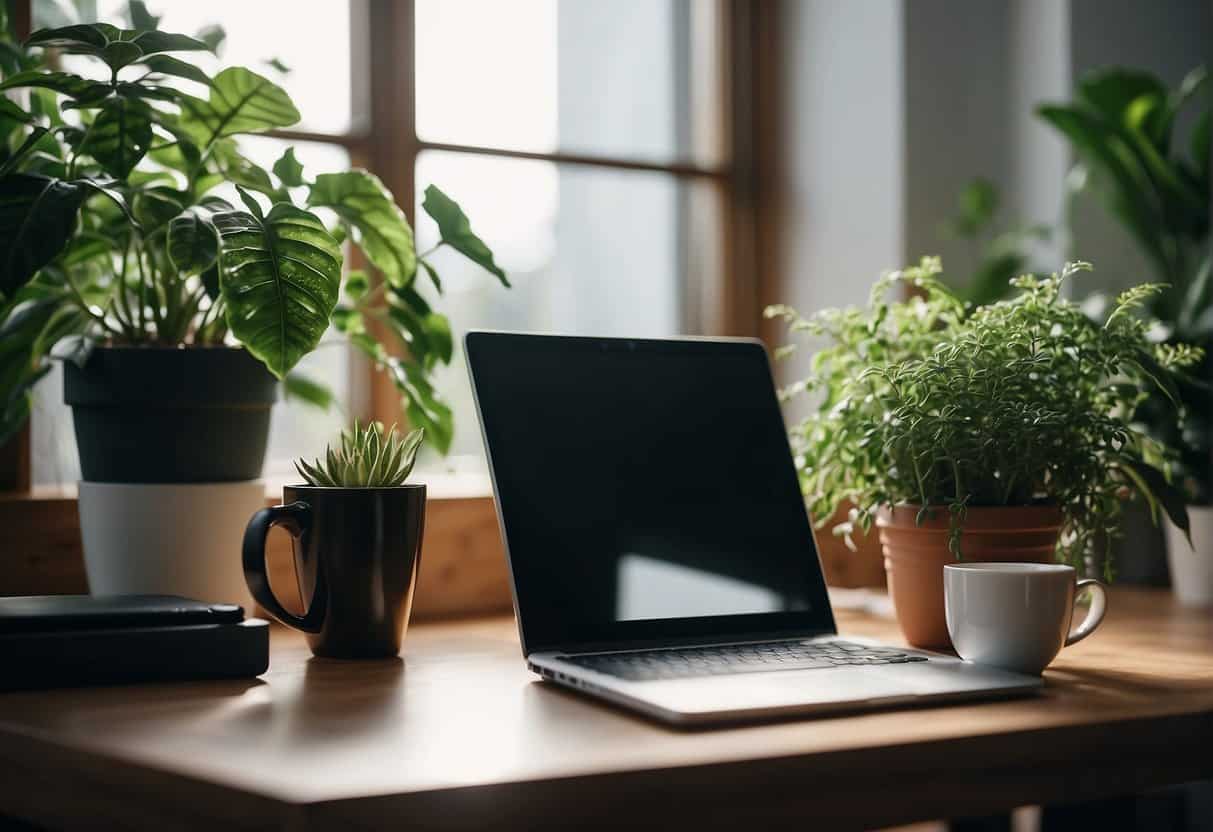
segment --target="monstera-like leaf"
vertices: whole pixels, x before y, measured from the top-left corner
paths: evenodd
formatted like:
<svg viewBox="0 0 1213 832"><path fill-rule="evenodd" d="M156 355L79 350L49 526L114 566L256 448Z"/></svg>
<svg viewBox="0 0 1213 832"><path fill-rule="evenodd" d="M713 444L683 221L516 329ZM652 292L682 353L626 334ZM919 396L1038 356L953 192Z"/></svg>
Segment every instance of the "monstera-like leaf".
<svg viewBox="0 0 1213 832"><path fill-rule="evenodd" d="M0 179L0 294L9 298L38 271L63 250L75 229L78 210L90 192L80 184L44 176L27 174L11 174Z"/></svg>
<svg viewBox="0 0 1213 832"><path fill-rule="evenodd" d="M391 285L401 287L409 285L416 274L417 262L413 233L403 213L393 200L391 194L377 177L364 170L353 170L343 173L318 175L309 192L308 205L314 207L325 207L334 211L354 232L356 241L373 265L380 270Z"/></svg>
<svg viewBox="0 0 1213 832"><path fill-rule="evenodd" d="M278 203L264 216L254 198L242 191L248 211L222 212L213 218L220 235L220 290L226 305L226 318L231 332L280 379L318 344L329 323L340 288L341 250L317 216L287 203Z"/></svg>
<svg viewBox="0 0 1213 832"><path fill-rule="evenodd" d="M291 126L299 121L300 115L287 93L268 79L241 67L231 67L224 70L212 79L208 100L186 96L182 100L184 115L182 125L202 148L223 137Z"/></svg>

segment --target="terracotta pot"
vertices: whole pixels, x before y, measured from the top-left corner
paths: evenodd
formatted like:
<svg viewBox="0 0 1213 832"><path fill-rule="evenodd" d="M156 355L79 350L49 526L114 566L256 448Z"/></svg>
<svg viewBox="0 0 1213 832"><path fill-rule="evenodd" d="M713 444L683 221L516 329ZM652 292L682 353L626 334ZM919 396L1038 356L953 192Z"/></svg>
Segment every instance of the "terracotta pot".
<svg viewBox="0 0 1213 832"><path fill-rule="evenodd" d="M951 648L944 608L943 566L956 560L948 548L949 516L946 506L937 508L919 526L915 521L919 506L899 505L891 509L882 509L876 520L884 553L889 589L902 633L910 645L926 648ZM1056 506L1043 506L973 507L968 509L961 539L961 552L964 560L979 562L1052 562L1063 516Z"/></svg>
<svg viewBox="0 0 1213 832"><path fill-rule="evenodd" d="M846 545L842 537L835 536L832 531L835 525L846 520L852 506L848 501L833 514L822 528L816 528L816 518L814 518L814 534L827 585L846 588L886 587L886 574L881 544L875 529L866 534L857 528L852 538L857 550L852 552Z"/></svg>

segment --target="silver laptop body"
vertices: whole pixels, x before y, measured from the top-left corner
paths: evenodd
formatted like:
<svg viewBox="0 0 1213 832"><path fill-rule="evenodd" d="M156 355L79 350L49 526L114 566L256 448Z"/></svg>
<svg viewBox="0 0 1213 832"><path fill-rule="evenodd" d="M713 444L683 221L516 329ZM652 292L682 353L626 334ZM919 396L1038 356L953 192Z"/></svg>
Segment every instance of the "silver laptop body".
<svg viewBox="0 0 1213 832"><path fill-rule="evenodd" d="M530 669L549 682L605 700L671 724L692 725L1022 695L1039 690L1042 680L962 662L953 657L838 635L787 440L765 348L748 339L620 339L472 332L464 339L510 571L524 656ZM795 657L810 654L857 656L859 664ZM724 669L696 670L720 655L732 658ZM744 665L731 660L738 652L750 657Z"/></svg>

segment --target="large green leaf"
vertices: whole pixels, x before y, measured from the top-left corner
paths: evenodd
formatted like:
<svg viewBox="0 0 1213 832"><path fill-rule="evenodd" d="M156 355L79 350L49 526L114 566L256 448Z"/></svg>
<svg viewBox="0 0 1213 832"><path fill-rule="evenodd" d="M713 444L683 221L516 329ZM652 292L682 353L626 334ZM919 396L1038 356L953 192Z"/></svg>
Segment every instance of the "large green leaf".
<svg viewBox="0 0 1213 832"><path fill-rule="evenodd" d="M286 92L266 78L241 67L231 67L220 72L212 81L208 100L189 97L183 97L183 127L190 131L200 145L204 147L223 137L290 126L298 122L300 115Z"/></svg>
<svg viewBox="0 0 1213 832"><path fill-rule="evenodd" d="M101 58L114 72L144 57L167 52L209 50L207 44L189 36L152 30L122 29L103 23L90 23L40 30L32 34L26 42L27 46L52 47L71 54L84 54Z"/></svg>
<svg viewBox="0 0 1213 832"><path fill-rule="evenodd" d="M29 70L10 76L0 84L0 91L18 88L39 88L51 90L73 99L90 100L97 100L109 94L112 88L109 84L89 80L74 74L65 72L50 72L38 70Z"/></svg>
<svg viewBox="0 0 1213 832"><path fill-rule="evenodd" d="M182 274L198 274L210 268L219 256L219 235L210 212L198 206L189 208L171 220L168 225L166 246L169 259Z"/></svg>
<svg viewBox="0 0 1213 832"><path fill-rule="evenodd" d="M355 239L373 265L380 270L392 286L403 287L412 282L416 273L417 261L413 233L403 213L393 200L391 194L377 177L363 170L354 170L342 173L318 175L309 192L308 206L329 208L354 230Z"/></svg>
<svg viewBox="0 0 1213 832"><path fill-rule="evenodd" d="M1037 109L1038 114L1068 138L1080 156L1099 172L1108 186L1107 199L1109 209L1123 222L1147 255L1165 271L1169 266L1159 216L1160 209L1149 179L1134 153L1114 131L1089 112L1071 107L1046 105Z"/></svg>
<svg viewBox="0 0 1213 832"><path fill-rule="evenodd" d="M490 272L497 276L504 286L511 286L505 273L494 261L493 253L483 241L471 231L470 222L458 204L432 184L426 188L422 207L437 223L442 241Z"/></svg>
<svg viewBox="0 0 1213 832"><path fill-rule="evenodd" d="M341 251L318 217L287 203L279 203L262 219L247 211L234 211L217 214L213 220L220 233L220 289L226 305L226 318L231 332L278 377L282 377L319 343L336 303L340 283Z"/></svg>
<svg viewBox="0 0 1213 832"><path fill-rule="evenodd" d="M146 57L138 62L156 73L184 78L209 86L210 82L210 76L197 66L169 55L160 54Z"/></svg>
<svg viewBox="0 0 1213 832"><path fill-rule="evenodd" d="M1141 126L1153 140L1160 141L1161 119L1163 114L1161 106L1167 98L1167 89L1159 79L1149 72L1121 67L1112 67L1087 74L1079 82L1076 93L1078 100L1111 123L1127 126L1135 108L1142 110L1144 102L1153 101L1161 105L1158 109L1143 110L1147 114Z"/></svg>
<svg viewBox="0 0 1213 832"><path fill-rule="evenodd" d="M152 146L152 124L148 106L140 101L123 98L113 98L108 100L87 132L80 151L95 158L109 174L124 180Z"/></svg>
<svg viewBox="0 0 1213 832"><path fill-rule="evenodd" d="M250 160L241 153L233 139L227 138L218 141L213 145L211 153L226 181L239 186L264 194L273 198L278 194L278 190L274 185L268 173L260 166Z"/></svg>
<svg viewBox="0 0 1213 832"><path fill-rule="evenodd" d="M35 273L63 250L75 229L78 210L89 192L79 184L37 175L12 174L0 180L0 294L10 296L33 277Z"/></svg>

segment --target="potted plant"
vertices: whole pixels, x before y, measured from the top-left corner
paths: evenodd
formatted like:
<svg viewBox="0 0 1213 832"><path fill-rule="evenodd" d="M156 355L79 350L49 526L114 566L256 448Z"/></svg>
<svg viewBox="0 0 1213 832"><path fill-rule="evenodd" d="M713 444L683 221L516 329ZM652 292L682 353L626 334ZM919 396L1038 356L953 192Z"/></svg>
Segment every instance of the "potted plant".
<svg viewBox="0 0 1213 832"><path fill-rule="evenodd" d="M419 427L402 440L393 427L386 430L380 422L362 428L356 421L351 430L343 431L338 449L328 447L324 456L309 463L300 459L295 465L306 484L285 487L282 505L258 511L250 520L244 538L243 567L250 592L262 607L286 624L305 631L314 655L336 658L383 658L398 655L410 612L419 567L425 516L425 484L407 484L424 432ZM292 534L296 576L306 608L301 616L285 610L272 591L266 572L264 547L269 528L279 525Z"/></svg>
<svg viewBox="0 0 1213 832"><path fill-rule="evenodd" d="M1149 297L1147 310L1160 324L1151 336L1165 344L1189 343L1204 349L1204 360L1174 376L1180 406L1178 413L1165 395L1153 394L1142 403L1137 416L1155 438L1177 449L1175 473L1188 505L1192 525L1189 543L1184 530L1167 525L1168 560L1174 592L1182 603L1213 605L1213 456L1213 359L1209 351L1213 343L1213 258L1209 234L1213 177L1210 170L1210 110L1206 69L1195 68L1173 91L1149 72L1112 66L1086 75L1078 84L1072 102L1039 106L1037 113L1069 142L1078 160L1067 181L1075 185L1077 194L1095 194L1136 244L1165 288ZM1185 136L1179 132L1186 119L1189 128Z"/></svg>
<svg viewBox="0 0 1213 832"><path fill-rule="evenodd" d="M243 155L239 136L293 125L300 116L287 93L269 79L238 65L209 76L187 59L190 54L214 49L216 42L157 30L156 19L142 13L133 29L95 23L37 31L24 44L0 50L0 93L0 101L0 443L27 420L30 389L48 372L51 359L65 359L65 398L72 407L83 476L80 505L87 569L93 592L172 591L208 598L244 587L232 550L250 511L265 500L261 476L272 404L280 383L317 403L332 399L318 381L294 377L292 370L331 327L342 334L399 388L408 419L444 452L452 438L452 413L433 388L433 371L452 359L450 323L418 293L419 270L441 291L435 267L414 248L413 232L394 199L375 175L359 169L317 174L304 170L291 148L267 171ZM442 242L509 283L457 204L431 185L422 206L437 222ZM101 71L96 79L50 68L47 54L85 55ZM343 270L345 244L356 246L381 279ZM230 200L218 193L234 186Z"/></svg>
<svg viewBox="0 0 1213 832"><path fill-rule="evenodd" d="M811 514L824 519L845 499L855 504L851 519L834 530L843 535L877 526L884 549L891 595L905 638L918 647L949 645L943 606L942 567L953 559L1044 562L1057 557L1080 566L1097 539L1113 536L1125 491L1142 496L1156 513L1161 507L1181 529L1188 525L1183 500L1165 476L1172 454L1131 421L1133 412L1154 388L1176 396L1172 373L1201 359L1200 350L1181 345L1150 344L1147 323L1133 313L1160 288L1149 284L1123 293L1104 322L1096 323L1062 295L1063 282L1088 265L1075 262L1051 277L1016 277L1016 297L975 308L964 305L940 280L939 260L926 257L918 266L885 275L875 284L868 309L827 310L807 320L782 306L767 311L790 321L793 330L830 341L813 359L811 375L787 392L818 396L817 405L791 436ZM889 291L901 283L911 290L904 299L888 300Z"/></svg>

